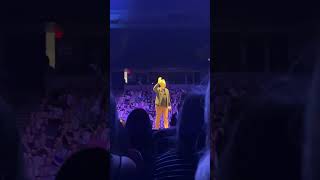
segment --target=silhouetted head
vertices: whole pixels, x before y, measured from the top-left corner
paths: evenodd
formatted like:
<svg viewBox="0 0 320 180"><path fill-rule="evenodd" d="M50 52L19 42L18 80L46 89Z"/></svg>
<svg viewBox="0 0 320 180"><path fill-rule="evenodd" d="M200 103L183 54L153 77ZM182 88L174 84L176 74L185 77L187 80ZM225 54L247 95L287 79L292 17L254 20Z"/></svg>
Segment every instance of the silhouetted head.
<svg viewBox="0 0 320 180"><path fill-rule="evenodd" d="M274 92L265 93L259 96L253 97L249 99L244 99L241 104L243 108L236 123L235 128L229 143L226 147L220 160L219 173L219 179L224 180L242 179L253 180L258 179L262 180L273 179L300 179L301 163L301 123L303 119L303 113L304 107L303 103L298 101L295 97L290 95L290 91L294 90L294 88L282 88L274 90ZM282 90L285 90L283 95Z"/></svg>
<svg viewBox="0 0 320 180"><path fill-rule="evenodd" d="M60 169L56 177L56 180L69 180L73 179L82 180L89 180L93 179L98 180L104 180L109 179L110 174L109 171L110 157L110 153L103 149L97 148L93 148L95 149L88 149L80 151L70 156L64 163Z"/></svg>
<svg viewBox="0 0 320 180"><path fill-rule="evenodd" d="M206 135L206 145L204 153L199 162L196 173L195 178L195 180L209 180L210 178L210 141L211 137L210 135L211 131L210 112L210 83L208 83L207 90L206 90L205 109L204 118L205 116Z"/></svg>
<svg viewBox="0 0 320 180"><path fill-rule="evenodd" d="M185 99L182 106L181 111L179 114L177 127L177 131L178 149L181 151L195 152L203 148L205 143L204 112L204 94L189 94Z"/></svg>
<svg viewBox="0 0 320 180"><path fill-rule="evenodd" d="M149 116L145 110L143 109L134 109L129 115L127 119L126 125L126 129L128 133L130 145L139 150L143 149L146 146L150 146L152 133L152 125Z"/></svg>

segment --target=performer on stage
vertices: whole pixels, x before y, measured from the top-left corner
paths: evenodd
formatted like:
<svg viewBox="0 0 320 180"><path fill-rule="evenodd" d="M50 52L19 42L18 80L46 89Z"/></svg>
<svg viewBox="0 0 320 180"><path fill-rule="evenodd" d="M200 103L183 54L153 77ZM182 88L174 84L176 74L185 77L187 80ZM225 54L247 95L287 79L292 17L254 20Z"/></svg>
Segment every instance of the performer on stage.
<svg viewBox="0 0 320 180"><path fill-rule="evenodd" d="M169 90L166 88L166 84L165 80L160 77L158 78L158 82L153 88L153 90L156 94L155 104L156 114L155 128L158 129L159 129L160 125L160 120L163 115L164 123L164 127L167 128L168 128L168 111L171 110L171 106Z"/></svg>

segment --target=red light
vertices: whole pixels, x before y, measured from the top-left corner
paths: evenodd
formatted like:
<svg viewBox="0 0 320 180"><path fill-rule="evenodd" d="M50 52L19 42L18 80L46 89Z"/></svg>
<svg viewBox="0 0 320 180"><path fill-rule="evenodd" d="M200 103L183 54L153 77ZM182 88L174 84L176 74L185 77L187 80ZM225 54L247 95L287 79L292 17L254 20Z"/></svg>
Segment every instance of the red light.
<svg viewBox="0 0 320 180"><path fill-rule="evenodd" d="M63 36L63 32L60 27L56 25L54 28L55 36L57 39L61 39Z"/></svg>

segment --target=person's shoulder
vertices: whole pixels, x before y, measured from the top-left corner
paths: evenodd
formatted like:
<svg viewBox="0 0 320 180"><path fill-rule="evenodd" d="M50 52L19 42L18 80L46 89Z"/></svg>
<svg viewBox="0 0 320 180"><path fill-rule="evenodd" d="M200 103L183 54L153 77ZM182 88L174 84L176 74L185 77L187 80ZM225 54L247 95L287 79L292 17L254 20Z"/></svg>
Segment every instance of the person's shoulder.
<svg viewBox="0 0 320 180"><path fill-rule="evenodd" d="M122 156L123 168L123 169L127 170L131 171L129 170L134 170L136 169L136 165L135 162L128 157L124 156Z"/></svg>
<svg viewBox="0 0 320 180"><path fill-rule="evenodd" d="M120 156L118 155L112 154L112 164L117 166L120 160L121 157L121 169L125 170L126 171L131 171L136 169L136 165L135 162L128 157L124 156Z"/></svg>
<svg viewBox="0 0 320 180"><path fill-rule="evenodd" d="M112 168L110 169L116 170L119 165L120 165L120 157L121 159L121 178L128 179L126 178L131 177L135 175L136 167L136 165L134 161L129 158L125 156L121 156L113 154L112 155Z"/></svg>

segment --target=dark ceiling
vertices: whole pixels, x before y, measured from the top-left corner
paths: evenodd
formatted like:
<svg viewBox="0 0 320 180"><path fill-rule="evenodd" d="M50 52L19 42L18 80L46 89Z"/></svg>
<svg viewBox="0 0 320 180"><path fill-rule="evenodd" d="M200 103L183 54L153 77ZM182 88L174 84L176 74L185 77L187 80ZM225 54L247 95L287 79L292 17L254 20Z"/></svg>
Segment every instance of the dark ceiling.
<svg viewBox="0 0 320 180"><path fill-rule="evenodd" d="M1 6L1 16L5 22L17 22L21 23L26 22L31 22L46 21L50 20L54 21L73 22L80 22L84 23L88 22L93 23L101 23L104 19L104 21L108 20L107 17L109 10L108 1L101 1L103 0L95 1L88 1L90 0L82 1L70 0L66 1L62 0L46 1L31 0L27 1L19 0L17 1L7 1L6 4Z"/></svg>
<svg viewBox="0 0 320 180"><path fill-rule="evenodd" d="M211 21L213 24L213 31L223 27L234 28L247 28L251 27L274 28L280 28L284 27L301 28L307 30L312 29L316 23L319 16L317 9L318 6L307 1L303 1L293 0L289 1L273 0L210 0L212 6L210 11L212 12ZM22 29L24 24L41 23L49 21L54 21L63 24L69 24L73 23L88 26L96 25L93 29L104 29L108 23L109 19L109 0L90 1L62 0L49 1L31 0L28 1L22 0L16 1L7 1L6 5L1 5L0 16L3 23L20 25ZM207 3L197 3L200 1L190 0L186 1L178 0L171 6L176 6L179 11L186 9L190 12L190 9L195 15L200 13L202 8L207 8ZM162 4L164 8L170 5L169 0L165 1L149 3L151 9L156 10L158 5ZM137 0L136 5L131 7L142 8L146 8L147 5L142 6L147 0ZM136 1L130 1L132 4ZM189 7L195 7L194 10Z"/></svg>
<svg viewBox="0 0 320 180"><path fill-rule="evenodd" d="M272 0L216 0L212 1L214 6L213 11L214 17L213 22L215 27L222 26L230 26L246 27L250 26L257 27L257 26L274 27L299 26L299 24L304 25L309 25L313 24L317 16L317 8L316 4L312 4L305 1L300 1L294 0L290 1Z"/></svg>
<svg viewBox="0 0 320 180"><path fill-rule="evenodd" d="M72 31L74 36L82 36L88 34L95 34L99 36L105 36L106 34L107 26L109 18L108 17L109 12L108 3L106 0L101 0L93 2L91 1L81 1L69 0L65 1L61 0L49 1L39 1L33 0L27 1L20 0L16 1L9 1L4 5L1 6L0 14L2 25L1 31L5 31L8 33L21 33L40 32L44 30L46 22L55 22L61 26L64 31L68 32Z"/></svg>
<svg viewBox="0 0 320 180"><path fill-rule="evenodd" d="M272 25L295 24L307 21L312 22L319 13L317 11L318 9L316 4L308 1L303 1L293 0L289 1L273 0L211 0L212 7L211 10L214 15L212 19L213 23L218 24L223 24L230 23L247 25L246 24L258 25L263 24ZM49 1L31 0L28 1L22 0L16 1L8 1L1 6L1 14L2 20L9 21L16 20L20 22L26 21L26 22L44 20L75 21L82 22L97 22L108 21L109 7L109 0L90 1L62 0ZM134 8L146 8L146 5L140 5L149 2L150 6L148 9L155 10L159 9L160 5L162 4L164 8L172 6L176 6L180 11L186 9L191 10L195 13L202 13L201 9L206 8L208 3L198 3L201 1L190 0L186 1L178 0L165 4L168 1L155 2L151 2L144 0L137 1L131 1L135 4Z"/></svg>

